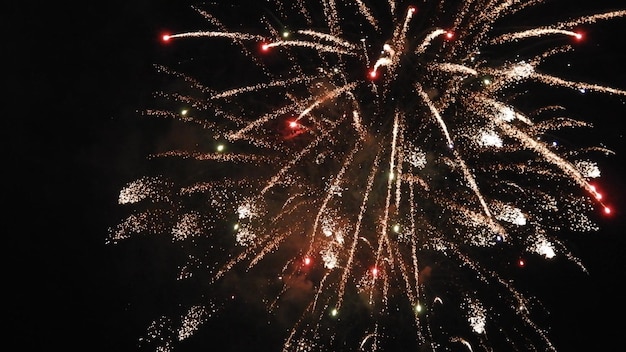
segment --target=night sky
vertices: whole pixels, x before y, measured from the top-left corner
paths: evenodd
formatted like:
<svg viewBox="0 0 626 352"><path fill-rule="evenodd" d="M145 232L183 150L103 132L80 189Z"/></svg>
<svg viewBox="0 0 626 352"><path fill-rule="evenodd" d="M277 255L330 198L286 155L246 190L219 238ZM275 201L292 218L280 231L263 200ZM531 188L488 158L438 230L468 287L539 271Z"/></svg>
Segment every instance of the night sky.
<svg viewBox="0 0 626 352"><path fill-rule="evenodd" d="M185 19L203 23L187 6L176 1L139 1L88 3L76 6L54 4L9 6L4 26L5 90L5 161L5 187L9 196L5 205L4 275L6 279L4 318L6 324L4 344L20 350L62 349L119 352L136 350L136 341L152 318L150 308L176 299L171 278L175 270L166 264L172 253L159 243L136 242L124 248L105 245L108 227L115 225L126 213L116 205L120 187L139 176L149 167L145 158L161 141L153 120L138 117L135 111L148 101L158 82L151 64L172 59L174 52L159 41L160 32L189 27L180 23ZM551 314L549 335L560 351L595 351L624 349L624 295L626 244L624 237L626 156L623 119L626 115L626 97L599 97L597 106L580 105L581 112L590 114L603 143L618 154L602 161L602 182L608 202L615 210L609 217L601 217L599 233L575 234L565 240L588 269L589 275L580 272L572 265L531 263L519 277L528 278L528 287L536 289ZM626 89L626 26L626 18L588 26L588 38L573 56L580 58L581 77L593 77L617 88ZM197 342L226 343L222 351L276 350L281 341L264 322L263 313L254 306L233 307L233 319L210 323Z"/></svg>

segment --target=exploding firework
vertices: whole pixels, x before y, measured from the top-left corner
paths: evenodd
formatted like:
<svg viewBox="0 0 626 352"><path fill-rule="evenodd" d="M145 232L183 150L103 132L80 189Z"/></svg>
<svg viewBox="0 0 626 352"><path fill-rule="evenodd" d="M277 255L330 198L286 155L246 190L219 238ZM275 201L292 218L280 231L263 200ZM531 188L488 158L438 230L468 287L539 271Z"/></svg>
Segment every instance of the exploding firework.
<svg viewBox="0 0 626 352"><path fill-rule="evenodd" d="M218 319L229 299L254 296L275 316L278 329L288 323L282 346L284 351L397 350L451 350L456 345L474 352L505 345L507 350L557 350L540 322L543 313L539 304L515 284L515 270L527 259L563 257L585 272L585 267L558 236L565 231L597 231L595 212L611 213L593 181L600 176L597 157L613 153L602 147L560 142L559 137L572 137L573 130L593 127L568 111L563 95L592 94L626 95L626 91L551 73L555 61L569 56L584 37L581 27L626 16L626 10L613 10L536 24L531 14L545 6L542 1L490 0L404 2L400 1L273 0L256 2L251 6L216 4L193 8L206 22L206 30L164 34L164 44L190 57L156 69L168 79L145 116L171 119L179 134L167 148L150 155L156 170L125 185L118 200L131 214L110 229L108 242L116 244L144 235L170 239L179 284L191 288L179 313L165 313L153 321L141 343L163 352L192 340L209 320Z"/></svg>

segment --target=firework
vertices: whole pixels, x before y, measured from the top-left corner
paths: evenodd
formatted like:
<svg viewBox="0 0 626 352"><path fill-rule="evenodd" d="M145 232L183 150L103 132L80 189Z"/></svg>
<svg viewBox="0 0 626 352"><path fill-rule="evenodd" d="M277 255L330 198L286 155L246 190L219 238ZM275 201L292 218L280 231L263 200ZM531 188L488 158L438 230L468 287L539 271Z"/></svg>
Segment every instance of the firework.
<svg viewBox="0 0 626 352"><path fill-rule="evenodd" d="M397 350L400 345L407 349L449 350L455 345L474 351L503 346L508 350L556 350L541 322L542 308L515 283L515 269L529 258L564 258L585 272L584 264L558 238L564 231L596 231L595 212L611 213L593 181L601 175L596 158L613 152L599 146L559 143L558 136L566 130L591 128L591 124L568 112L563 95L597 94L626 95L624 90L550 73L550 61L571 55L584 36L579 27L626 16L626 10L615 10L538 24L510 27L543 6L543 1L428 1L412 4L402 1L274 0L246 7L229 4L192 8L205 19L207 29L165 34L163 43L193 57L157 69L169 79L144 115L172 119L172 124L190 126L171 148L151 154L158 171L128 183L120 192L119 203L130 208L131 214L110 229L108 242L117 244L138 236L167 237L182 256L176 281L199 283L181 313L156 318L141 342L163 352L184 344L222 311L226 301L246 294L232 283L247 280L269 312L281 317L275 325L288 327L282 346L284 351Z"/></svg>

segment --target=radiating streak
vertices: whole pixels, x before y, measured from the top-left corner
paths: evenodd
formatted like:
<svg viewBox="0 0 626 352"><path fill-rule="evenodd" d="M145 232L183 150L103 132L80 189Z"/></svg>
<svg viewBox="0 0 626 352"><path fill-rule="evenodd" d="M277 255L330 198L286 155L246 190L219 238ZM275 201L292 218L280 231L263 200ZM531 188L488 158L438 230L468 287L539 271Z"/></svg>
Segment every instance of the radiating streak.
<svg viewBox="0 0 626 352"><path fill-rule="evenodd" d="M318 99L312 104L301 112L297 118L300 119L305 116L309 114L312 110L323 103L327 101L335 98L347 91L353 89L357 85L357 81L349 84L342 86L334 90L329 92L322 97Z"/></svg>
<svg viewBox="0 0 626 352"><path fill-rule="evenodd" d="M310 312L312 313L315 311L318 300L320 295L324 292L325 284L326 280L333 274L330 270L329 272L325 273L322 279L320 280L319 287L316 291L314 298L311 305L309 306L311 307ZM339 309L338 307L335 309Z"/></svg>
<svg viewBox="0 0 626 352"><path fill-rule="evenodd" d="M210 23L216 26L220 31L224 32L228 32L227 28L215 17L211 14L197 7L192 5L191 7ZM263 68L263 71L267 73L265 69L256 56L252 54L244 44L244 42L238 38L234 37L232 41L238 45L242 51L243 54L245 55L258 65L256 66ZM240 38L246 40L246 38Z"/></svg>
<svg viewBox="0 0 626 352"><path fill-rule="evenodd" d="M404 152L402 148L397 148L397 159L395 171L390 175L395 181L395 203L396 209L400 209L401 193L401 189L403 178L403 169L402 167L404 163ZM398 121L398 125L403 127L400 131L400 135L398 138L399 142L396 144L400 146L404 145L404 137L402 132L404 132L404 115L400 112L398 112L398 119L403 121Z"/></svg>
<svg viewBox="0 0 626 352"><path fill-rule="evenodd" d="M262 116L251 122L245 127L235 132L228 135L228 139L233 141L246 138L246 133L256 128L260 127L264 125L269 121L279 116L288 114L298 107L297 106L289 105Z"/></svg>
<svg viewBox="0 0 626 352"><path fill-rule="evenodd" d="M438 63L431 65L431 66L438 70L447 72L464 74L466 75L477 76L480 74L474 69L460 64L448 63Z"/></svg>
<svg viewBox="0 0 626 352"><path fill-rule="evenodd" d="M399 250L397 245L394 245L392 249L394 253L394 257L399 259L395 261L400 268L403 281L405 285L407 298L408 298L409 302L416 302L417 300L416 295L413 291L412 283L410 279L409 270L407 267L406 261L404 260L400 251Z"/></svg>
<svg viewBox="0 0 626 352"><path fill-rule="evenodd" d="M364 127L361 122L361 119L358 110L353 110L352 114L353 118L353 125L355 129L358 133L361 139L365 139L366 135L367 135L367 131Z"/></svg>
<svg viewBox="0 0 626 352"><path fill-rule="evenodd" d="M512 119L516 119L523 122L527 125L533 125L533 122L525 116L523 114L519 113L503 103L483 96L477 98L483 102L492 107L495 111L499 113L493 120L496 121L511 121Z"/></svg>
<svg viewBox="0 0 626 352"><path fill-rule="evenodd" d="M258 35L254 35L249 33L235 32L209 31L198 31L196 32L189 32L176 34L172 34L167 36L171 39L179 38L200 37L221 37L240 40L239 39L259 41L260 42L266 40L266 38L262 36Z"/></svg>
<svg viewBox="0 0 626 352"><path fill-rule="evenodd" d="M336 54L345 55L355 56L357 54L351 51L344 50L337 46L331 46L313 42L289 40L290 41L279 41L268 43L263 46L267 49L275 47L284 47L295 46L308 48L316 50L319 52L328 52Z"/></svg>
<svg viewBox="0 0 626 352"><path fill-rule="evenodd" d="M593 23L599 20L605 20L622 17L626 16L626 10L619 10L621 11L616 11L581 17L570 21L556 23L556 24L549 27L539 27L520 32L504 34L491 40L489 44L501 44L508 41L525 38L535 37L553 34L562 34L579 38L581 34L570 30L565 30L562 28L570 28L587 23Z"/></svg>
<svg viewBox="0 0 626 352"><path fill-rule="evenodd" d="M419 302L420 293L419 266L419 262L417 252L418 245L417 242L417 228L415 218L416 220L416 205L414 201L415 196L414 186L412 182L409 186L409 192L410 206L409 210L410 214L411 234L410 238L411 250L411 262L413 270L413 278L415 286L415 297L413 302L411 302L413 305ZM413 316L417 329L417 336L420 341L423 339L420 327L421 326L419 317L415 307Z"/></svg>
<svg viewBox="0 0 626 352"><path fill-rule="evenodd" d="M457 11L457 15L455 17L452 28L458 28L463 20L467 19L467 13L474 2L476 0L467 0L462 3L461 8Z"/></svg>
<svg viewBox="0 0 626 352"><path fill-rule="evenodd" d="M401 48L400 52L404 52L404 48L407 37L406 34L411 20L416 10L412 7L408 7L406 13L404 22L401 27L400 31L396 34L394 34L394 42L397 47Z"/></svg>
<svg viewBox="0 0 626 352"><path fill-rule="evenodd" d="M578 184L590 194L595 196L595 191L577 169L570 163L551 151L544 145L526 134L520 130L502 121L496 120L498 125L507 135L520 141L523 145L539 154L548 161L559 168L574 181Z"/></svg>
<svg viewBox="0 0 626 352"><path fill-rule="evenodd" d="M482 206L485 213L488 217L492 217L487 205L477 185L473 176L469 171L462 157L458 154L456 150L452 150L457 162L462 170L465 178L468 182L470 187L474 192L478 198ZM436 108L428 96L417 82L416 87L420 96L430 109L431 113L439 123L441 129L446 137L449 147L453 149L453 142L448 132L447 127Z"/></svg>
<svg viewBox="0 0 626 352"><path fill-rule="evenodd" d="M468 183L470 188L474 191L474 193L477 197L485 213L490 220L492 216L491 212L483 197L479 187L476 182L474 177L468 168L466 164L461 155L459 155L457 151L453 149L453 153L459 166L460 166L463 173L465 179Z"/></svg>
<svg viewBox="0 0 626 352"><path fill-rule="evenodd" d="M580 34L572 31L553 28L543 27L545 28L536 28L524 31L512 33L505 34L495 38L490 41L490 44L500 44L511 41L521 39L544 36L548 35L561 34L578 38Z"/></svg>
<svg viewBox="0 0 626 352"><path fill-rule="evenodd" d="M385 205L383 218L380 227L380 236L378 236L378 248L376 252L375 268L380 270L379 265L384 246L388 248L388 252L391 256L388 234L389 220L389 214L393 181L392 177L387 176L387 194L385 198ZM390 148L391 152L388 171L389 175L394 174L396 159L397 139L399 120L399 113L396 112L394 119L391 144ZM372 287L374 287L378 275L372 275ZM372 289L370 296L370 302L374 290Z"/></svg>
<svg viewBox="0 0 626 352"><path fill-rule="evenodd" d="M434 39L441 35L445 34L446 32L445 30L441 29L435 29L426 36L419 46L415 49L415 53L417 54L421 54L425 52L425 51Z"/></svg>
<svg viewBox="0 0 626 352"><path fill-rule="evenodd" d="M376 30L379 30L378 22L374 16L371 12L371 10L364 4L362 0L356 0L354 1L358 4L359 11Z"/></svg>
<svg viewBox="0 0 626 352"><path fill-rule="evenodd" d="M490 228L492 233L501 235L505 241L508 236L506 229L503 227L493 219L491 213L487 207L486 212L484 208L487 204L483 204L483 211L485 211L485 215L472 211L465 207L456 206L452 206L467 218L473 220L474 223L485 224Z"/></svg>
<svg viewBox="0 0 626 352"><path fill-rule="evenodd" d="M335 196L332 190L340 187L340 185L346 181L344 178L345 173L351 165L353 158L356 153L360 148L360 143L358 143L352 147L349 154L344 158L343 164L341 168L334 178L333 183L326 192L326 195L318 211L314 222L312 228L310 236L310 246L307 255L310 255L314 244L317 233L317 229L321 220L322 216L326 214L328 204L331 200Z"/></svg>
<svg viewBox="0 0 626 352"><path fill-rule="evenodd" d="M191 87L199 90L206 93L212 94L213 90L210 89L197 80L183 73L175 71L165 66L156 64L154 66L158 72L162 72L171 76L180 78L187 82Z"/></svg>
<svg viewBox="0 0 626 352"><path fill-rule="evenodd" d="M422 99L429 109L431 113L431 116L433 116L437 122L446 139L448 147L452 148L453 142L448 131L447 127L445 123L441 117L437 109L432 102L419 83L415 83L416 89L418 94Z"/></svg>
<svg viewBox="0 0 626 352"><path fill-rule="evenodd" d="M211 14L204 10L192 5L191 7L197 12L203 16L208 22L218 27L219 27L220 30L225 31L227 31L226 30L219 20Z"/></svg>
<svg viewBox="0 0 626 352"><path fill-rule="evenodd" d="M425 191L429 191L431 189L430 188L427 182L423 179L416 175L415 175L404 173L402 176L402 181L411 184L419 184Z"/></svg>
<svg viewBox="0 0 626 352"><path fill-rule="evenodd" d="M316 31L310 30L298 30L297 33L314 37L324 40L332 42L343 47L348 50L354 51L358 50L358 46L347 41L346 40L336 36Z"/></svg>
<svg viewBox="0 0 626 352"><path fill-rule="evenodd" d="M569 81L556 77L548 75L535 73L531 76L541 82L557 86L565 87L578 90L582 89L619 95L626 96L626 91L624 90L609 87L593 84L582 82Z"/></svg>
<svg viewBox="0 0 626 352"><path fill-rule="evenodd" d="M343 270L342 277L339 283L338 296L337 309L341 308L346 284L351 272L359 238L363 219L367 209L367 204L379 166L380 155L378 153L375 157L367 182L365 191L361 203L359 212L353 233L352 244L348 252L347 260Z"/></svg>
<svg viewBox="0 0 626 352"><path fill-rule="evenodd" d="M320 78L319 76L311 76L307 77L299 77L287 80L282 81L278 80L272 81L268 83L261 83L249 86L232 89L225 91L221 92L210 97L211 100L221 99L234 96L241 93L252 92L256 92L260 90L269 88L278 87L282 87L284 88L293 84L305 83L309 83L314 80Z"/></svg>
<svg viewBox="0 0 626 352"><path fill-rule="evenodd" d="M618 11L606 12L593 15L584 16L570 21L562 22L556 24L555 27L558 28L569 28L583 24L590 24L598 21L599 20L607 20L615 18L618 18L626 16L626 10L620 10Z"/></svg>
<svg viewBox="0 0 626 352"><path fill-rule="evenodd" d="M286 207L295 201L296 199L301 198L305 198L305 194L297 193L299 194L294 194L289 197L283 204L281 208L281 212L275 217L274 217L272 221L275 222L277 221L279 217L283 216L283 214L286 210ZM303 203L307 201L305 200L300 202ZM292 207L295 208L296 206Z"/></svg>
<svg viewBox="0 0 626 352"><path fill-rule="evenodd" d="M394 14L396 11L396 1L394 0L388 0L389 8L391 14Z"/></svg>
<svg viewBox="0 0 626 352"><path fill-rule="evenodd" d="M242 154L224 153L204 153L175 150L165 152L151 155L154 157L178 157L184 159L189 158L199 160L214 160L222 162L249 162L247 163L256 162L265 162L263 163L271 162L272 159L259 155Z"/></svg>
<svg viewBox="0 0 626 352"><path fill-rule="evenodd" d="M389 66L393 63L392 59L391 59L387 57L380 57L376 62L373 69L374 72L378 72L377 71L380 67Z"/></svg>
<svg viewBox="0 0 626 352"><path fill-rule="evenodd" d="M292 232L288 231L287 232L270 234L266 235L265 240L261 243L253 246L247 247L245 251L224 265L212 278L212 282L215 282L220 279L223 275L232 270L235 265L251 257L252 257L247 267L249 269L253 267L269 253L273 251L287 238L292 235Z"/></svg>
<svg viewBox="0 0 626 352"><path fill-rule="evenodd" d="M512 14L521 10L524 8L537 4L541 3L545 0L525 0L527 1L519 0L507 0L494 7L493 11L485 13L485 17L490 18L491 22L495 21L498 18L502 15ZM492 1L493 4L496 5L497 1ZM514 8L515 5L518 5L518 7Z"/></svg>
<svg viewBox="0 0 626 352"><path fill-rule="evenodd" d="M466 340L460 337L452 337L451 340L453 342L458 342L462 344L471 352L473 352L473 350L471 344Z"/></svg>
<svg viewBox="0 0 626 352"><path fill-rule="evenodd" d="M328 27L329 27L333 35L338 36L342 34L341 28L339 24L339 19L336 6L335 0L321 0L323 6L324 14L326 18L328 23Z"/></svg>
<svg viewBox="0 0 626 352"><path fill-rule="evenodd" d="M150 116L164 118L169 118L186 122L190 122L195 123L199 125L203 128L211 129L215 127L215 124L199 119L189 116L184 116L179 113L168 111L147 109L143 112L146 116Z"/></svg>
<svg viewBox="0 0 626 352"><path fill-rule="evenodd" d="M360 344L360 350L363 350L366 342L371 338L375 338L376 334L374 333L369 333L363 338Z"/></svg>

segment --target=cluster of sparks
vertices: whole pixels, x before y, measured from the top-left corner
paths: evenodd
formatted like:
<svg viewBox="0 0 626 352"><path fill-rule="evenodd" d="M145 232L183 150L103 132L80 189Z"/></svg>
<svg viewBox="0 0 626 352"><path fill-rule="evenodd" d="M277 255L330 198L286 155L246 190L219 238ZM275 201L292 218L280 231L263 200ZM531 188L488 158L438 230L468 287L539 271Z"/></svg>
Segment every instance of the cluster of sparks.
<svg viewBox="0 0 626 352"><path fill-rule="evenodd" d="M510 31L501 23L543 5L543 1L495 0L440 1L409 4L400 0L261 1L238 20L236 5L215 5L216 11L193 7L208 22L209 30L163 35L168 45L188 41L211 48L208 65L225 68L197 78L176 67L156 66L185 90L158 92L165 107L146 110L145 115L172 118L178 123L196 126L207 140L191 148L173 148L150 156L177 165L191 164L195 172L181 177L170 169L129 182L120 192L119 203L132 208L132 214L110 229L108 242L119 243L139 235L170 236L173 245L189 249L176 280L201 280L223 289L229 275L254 276L270 312L290 304L300 310L285 334L284 351L384 350L399 339L398 327L413 332L411 351L422 345L438 352L459 345L470 351L489 350L492 343L519 350L557 350L544 329L533 319L536 306L514 283L514 271L503 266L524 266L524 257L565 258L586 271L582 263L557 236L564 231L592 231L598 228L590 214L611 212L595 185L600 171L593 157L613 153L602 147L576 148L559 144L553 136L562 130L591 127L590 123L569 116L561 104L534 106L528 101L534 91L560 90L625 96L625 90L560 77L541 70L550 59L567 55L584 36L579 28L599 21L625 17L626 11L616 10ZM211 300L190 305L180 317L158 317L143 340L166 352L189 339L220 309ZM355 324L345 336L342 327Z"/></svg>

